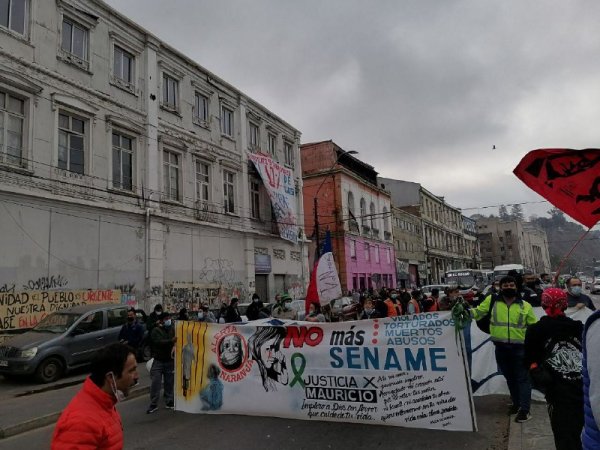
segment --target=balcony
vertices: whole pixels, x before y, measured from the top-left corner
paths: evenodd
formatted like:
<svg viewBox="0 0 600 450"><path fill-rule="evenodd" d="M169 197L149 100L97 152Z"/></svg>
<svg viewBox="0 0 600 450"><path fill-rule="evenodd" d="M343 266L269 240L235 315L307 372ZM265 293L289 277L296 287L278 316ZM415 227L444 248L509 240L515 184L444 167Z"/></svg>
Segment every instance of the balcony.
<svg viewBox="0 0 600 450"><path fill-rule="evenodd" d="M372 237L375 238L379 238L379 230L375 228L372 228Z"/></svg>
<svg viewBox="0 0 600 450"><path fill-rule="evenodd" d="M384 231L384 240L389 241L393 240L392 239L392 233L389 231Z"/></svg>
<svg viewBox="0 0 600 450"><path fill-rule="evenodd" d="M362 234L365 236L369 237L371 234L371 229L368 225L364 225L363 223L362 228Z"/></svg>
<svg viewBox="0 0 600 450"><path fill-rule="evenodd" d="M360 232L360 228L357 221L354 219L350 219L348 223L349 227L349 231L353 232L358 233Z"/></svg>

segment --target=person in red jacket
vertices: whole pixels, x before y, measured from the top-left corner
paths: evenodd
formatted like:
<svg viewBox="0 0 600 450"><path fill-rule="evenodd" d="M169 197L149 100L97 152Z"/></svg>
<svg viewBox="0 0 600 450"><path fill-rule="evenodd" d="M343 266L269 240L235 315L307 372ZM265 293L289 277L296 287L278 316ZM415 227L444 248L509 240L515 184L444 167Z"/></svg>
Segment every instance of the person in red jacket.
<svg viewBox="0 0 600 450"><path fill-rule="evenodd" d="M115 407L116 403L124 399L129 393L130 388L138 377L135 354L133 349L121 343L114 343L99 350L92 363L90 376L85 380L82 388L63 411L56 425L52 439L51 450L74 449L123 449L123 434L121 418Z"/></svg>

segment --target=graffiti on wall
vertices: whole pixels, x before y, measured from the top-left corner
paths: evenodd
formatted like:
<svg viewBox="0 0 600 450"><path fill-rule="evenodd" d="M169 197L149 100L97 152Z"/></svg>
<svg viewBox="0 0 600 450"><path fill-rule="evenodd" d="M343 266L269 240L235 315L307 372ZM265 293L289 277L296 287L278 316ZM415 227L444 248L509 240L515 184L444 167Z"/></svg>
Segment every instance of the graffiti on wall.
<svg viewBox="0 0 600 450"><path fill-rule="evenodd" d="M85 304L120 303L121 299L121 292L117 290L85 290L63 291L34 290L36 291L21 291L0 293L0 331L31 328L38 324L43 318L52 313L63 309Z"/></svg>
<svg viewBox="0 0 600 450"><path fill-rule="evenodd" d="M23 290L47 290L58 289L68 286L68 280L61 275L52 275L50 276L43 276L36 279L31 279L25 284L23 284Z"/></svg>
<svg viewBox="0 0 600 450"><path fill-rule="evenodd" d="M127 306L135 308L139 307L137 299L137 292L135 283L124 283L126 284L115 285L113 289L121 291L121 298L120 303Z"/></svg>

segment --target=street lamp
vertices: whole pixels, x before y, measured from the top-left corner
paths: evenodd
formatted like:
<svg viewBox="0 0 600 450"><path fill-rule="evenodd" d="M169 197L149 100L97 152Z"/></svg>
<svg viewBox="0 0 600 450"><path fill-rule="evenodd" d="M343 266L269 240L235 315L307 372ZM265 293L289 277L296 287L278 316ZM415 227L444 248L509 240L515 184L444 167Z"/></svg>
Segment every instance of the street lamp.
<svg viewBox="0 0 600 450"><path fill-rule="evenodd" d="M319 230L318 207L318 195L326 180L332 170L339 161L340 158L344 155L351 155L358 154L358 152L354 150L344 151L346 150L342 150L336 157L334 162L330 168L324 173L324 178L319 187L314 195L313 203L314 205L314 228L316 239L316 252L318 253L320 248L319 235Z"/></svg>

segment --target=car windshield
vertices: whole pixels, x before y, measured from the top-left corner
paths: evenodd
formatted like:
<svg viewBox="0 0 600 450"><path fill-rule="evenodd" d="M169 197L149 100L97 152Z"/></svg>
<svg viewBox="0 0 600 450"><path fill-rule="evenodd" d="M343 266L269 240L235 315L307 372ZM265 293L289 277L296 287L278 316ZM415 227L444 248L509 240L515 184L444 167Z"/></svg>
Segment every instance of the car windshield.
<svg viewBox="0 0 600 450"><path fill-rule="evenodd" d="M37 325L33 329L33 331L42 332L63 333L81 317L81 314L65 313L58 312L50 315L46 317Z"/></svg>

